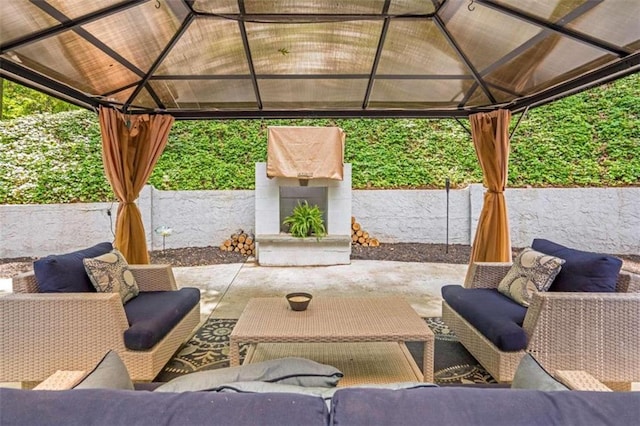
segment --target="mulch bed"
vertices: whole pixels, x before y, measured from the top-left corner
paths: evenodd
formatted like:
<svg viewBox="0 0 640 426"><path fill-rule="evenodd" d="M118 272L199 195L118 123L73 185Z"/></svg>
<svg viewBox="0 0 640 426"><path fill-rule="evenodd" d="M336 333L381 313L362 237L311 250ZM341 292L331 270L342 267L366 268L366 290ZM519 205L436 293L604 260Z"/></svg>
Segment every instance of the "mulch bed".
<svg viewBox="0 0 640 426"><path fill-rule="evenodd" d="M428 244L417 243L398 243L394 244L382 244L377 247L352 246L351 259L415 262L456 263L463 264L469 262L470 246L460 245ZM216 247L194 247L190 248L170 249L163 251L150 252L152 263L169 263L175 266L193 266L229 263L239 263L248 259L237 252L225 252Z"/></svg>

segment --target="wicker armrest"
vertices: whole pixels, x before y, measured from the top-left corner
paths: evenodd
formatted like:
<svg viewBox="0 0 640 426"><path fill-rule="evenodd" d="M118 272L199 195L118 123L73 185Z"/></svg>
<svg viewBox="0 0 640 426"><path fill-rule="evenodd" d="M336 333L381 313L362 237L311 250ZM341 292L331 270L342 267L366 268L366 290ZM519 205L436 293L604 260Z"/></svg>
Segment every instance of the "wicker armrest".
<svg viewBox="0 0 640 426"><path fill-rule="evenodd" d="M84 371L65 371L59 370L37 385L33 390L67 390L71 389L79 383L87 373Z"/></svg>
<svg viewBox="0 0 640 426"><path fill-rule="evenodd" d="M0 298L0 316L4 319L3 324L13 324L18 327L27 329L31 331L40 333L44 330L49 330L53 327L62 330L70 330L78 327L82 328L86 327L91 331L95 325L88 322L98 323L103 322L109 323L107 329L116 330L121 334L129 327L119 293L23 293L21 294L8 294ZM44 326L31 330L34 325L34 321L42 321ZM79 323L66 323L72 321L79 321ZM102 326L94 329L101 330Z"/></svg>
<svg viewBox="0 0 640 426"><path fill-rule="evenodd" d="M124 351L124 332L129 327L119 293L60 293L22 294L8 294L0 298L0 377L1 381L41 381L63 366L69 370L86 369L88 365L93 365L104 356L104 349L109 348Z"/></svg>
<svg viewBox="0 0 640 426"><path fill-rule="evenodd" d="M38 293L39 291L37 281L33 270L24 272L17 275L12 278L12 289L13 293Z"/></svg>
<svg viewBox="0 0 640 426"><path fill-rule="evenodd" d="M584 371L574 370L557 370L555 373L555 378L572 390L589 391L612 392L612 390L588 373Z"/></svg>
<svg viewBox="0 0 640 426"><path fill-rule="evenodd" d="M140 290L144 292L151 291L172 291L177 290L175 279L171 265L163 264L157 265L129 265L129 268L133 274Z"/></svg>
<svg viewBox="0 0 640 426"><path fill-rule="evenodd" d="M640 364L638 360L638 350L640 346L640 333L638 333L638 318L640 318L640 293L608 293L546 292L534 294L524 321L523 327L529 338L527 350L533 354L539 362L551 371L560 370L585 370L602 382L633 382L640 381Z"/></svg>
<svg viewBox="0 0 640 426"><path fill-rule="evenodd" d="M625 270L621 270L617 281L616 290L617 292L640 293L640 274L631 271Z"/></svg>
<svg viewBox="0 0 640 426"><path fill-rule="evenodd" d="M464 287L469 288L497 288L499 284L511 267L512 263L492 262L474 262L469 267Z"/></svg>

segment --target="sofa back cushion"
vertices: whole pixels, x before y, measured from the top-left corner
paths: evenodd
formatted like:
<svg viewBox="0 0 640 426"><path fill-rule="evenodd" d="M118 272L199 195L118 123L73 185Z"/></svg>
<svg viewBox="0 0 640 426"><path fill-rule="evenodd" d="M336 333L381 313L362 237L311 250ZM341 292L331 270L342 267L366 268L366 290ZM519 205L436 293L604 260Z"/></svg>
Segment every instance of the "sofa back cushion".
<svg viewBox="0 0 640 426"><path fill-rule="evenodd" d="M525 425L529 426L572 425L636 425L640 414L639 396L631 392L550 392L525 390L447 387L443 388L421 388L405 390L389 390L346 388L336 391L332 400L331 417L334 425L480 425Z"/></svg>
<svg viewBox="0 0 640 426"><path fill-rule="evenodd" d="M256 394L238 394L203 392L165 393L104 389L91 389L56 391L43 391L0 388L0 403L3 425L119 425L207 425L226 426L291 425L326 426L328 422L328 409L321 397L288 393Z"/></svg>
<svg viewBox="0 0 640 426"><path fill-rule="evenodd" d="M613 256L597 253L582 251L563 246L545 239L534 239L532 246L534 250L564 259L565 263L548 291L573 292L615 292L618 277L622 264L622 260Z"/></svg>
<svg viewBox="0 0 640 426"><path fill-rule="evenodd" d="M51 255L34 261L34 271L40 293L57 292L96 292L84 268L83 259L100 256L111 251L113 247L111 243L107 242L103 242L92 247L61 255Z"/></svg>
<svg viewBox="0 0 640 426"><path fill-rule="evenodd" d="M148 350L152 348L163 338L200 302L200 291L196 288L185 287L175 291L140 292L137 297L132 299L123 306L130 327L124 333L124 341L127 348L133 350Z"/></svg>
<svg viewBox="0 0 640 426"><path fill-rule="evenodd" d="M528 308L526 308L500 293L496 289L472 288L465 288L458 285L447 285L442 288L442 296L447 304L502 351L517 351L526 348L528 340L522 325Z"/></svg>

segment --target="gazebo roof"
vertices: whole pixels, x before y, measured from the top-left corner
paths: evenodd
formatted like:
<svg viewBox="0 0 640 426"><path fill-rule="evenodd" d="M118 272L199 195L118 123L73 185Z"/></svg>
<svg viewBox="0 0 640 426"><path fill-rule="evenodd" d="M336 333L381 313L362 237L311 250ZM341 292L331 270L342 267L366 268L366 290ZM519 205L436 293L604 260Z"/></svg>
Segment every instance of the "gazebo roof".
<svg viewBox="0 0 640 426"><path fill-rule="evenodd" d="M0 75L87 108L109 105L128 112L166 112L180 119L206 118L331 116L336 117L434 117L457 116L503 108L518 112L638 71L640 67L640 0L242 0L13 0L0 3Z"/></svg>

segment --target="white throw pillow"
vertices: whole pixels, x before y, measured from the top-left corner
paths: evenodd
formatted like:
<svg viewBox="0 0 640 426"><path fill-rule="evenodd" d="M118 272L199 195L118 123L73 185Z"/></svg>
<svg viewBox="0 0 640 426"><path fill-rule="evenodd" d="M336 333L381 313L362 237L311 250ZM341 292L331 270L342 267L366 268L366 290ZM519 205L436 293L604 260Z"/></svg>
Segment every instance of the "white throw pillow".
<svg viewBox="0 0 640 426"><path fill-rule="evenodd" d="M110 350L96 366L93 370L86 375L73 389L113 389L134 390L134 386L131 380L126 367L116 351Z"/></svg>
<svg viewBox="0 0 640 426"><path fill-rule="evenodd" d="M339 380L343 377L343 373L334 367L306 359L294 357L288 357L221 369L196 372L177 377L155 389L156 392L176 392L213 390L224 384L255 381L269 382L308 387L335 387Z"/></svg>

